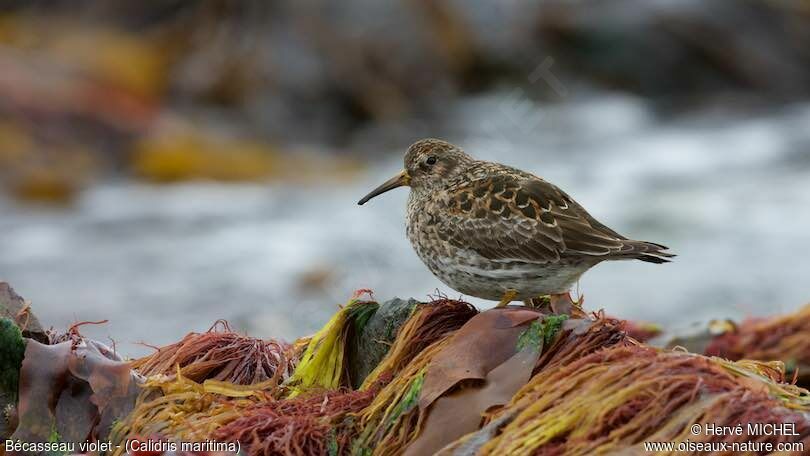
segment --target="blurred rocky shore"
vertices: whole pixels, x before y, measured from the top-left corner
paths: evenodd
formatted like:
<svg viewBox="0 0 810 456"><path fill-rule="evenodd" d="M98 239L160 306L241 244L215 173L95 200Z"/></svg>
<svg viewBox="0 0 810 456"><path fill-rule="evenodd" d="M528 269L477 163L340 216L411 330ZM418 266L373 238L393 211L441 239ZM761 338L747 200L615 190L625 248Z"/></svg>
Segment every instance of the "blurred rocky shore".
<svg viewBox="0 0 810 456"><path fill-rule="evenodd" d="M130 2L122 0L69 2L0 0L0 185L13 196L25 200L66 203L87 184L108 176L125 175L161 182L203 178L228 181L314 176L327 168L338 178L354 175L360 157L381 150L380 145L405 144L419 135L440 133L449 103L462 96L511 86L527 97L552 102L593 89L628 91L649 100L661 116L714 106L752 109L807 98L810 88L810 6L803 0L724 0L716 2L619 0L600 2L459 2L352 0L338 4L326 1L176 1Z"/></svg>

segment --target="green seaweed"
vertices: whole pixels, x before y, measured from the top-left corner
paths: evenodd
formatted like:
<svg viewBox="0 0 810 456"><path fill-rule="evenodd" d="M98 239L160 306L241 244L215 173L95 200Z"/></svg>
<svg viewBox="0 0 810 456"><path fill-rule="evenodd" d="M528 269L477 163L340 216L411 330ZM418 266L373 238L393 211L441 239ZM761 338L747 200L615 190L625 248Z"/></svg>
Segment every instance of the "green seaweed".
<svg viewBox="0 0 810 456"><path fill-rule="evenodd" d="M48 443L57 446L56 444L60 444L62 436L58 432L57 427L55 422L53 422L48 438ZM68 453L54 449L53 449L45 453L49 456L63 456Z"/></svg>
<svg viewBox="0 0 810 456"><path fill-rule="evenodd" d="M348 315L348 319L352 321L353 328L356 334L362 334L368 322L372 318L379 308L379 304L374 302L368 302L363 305L355 306L351 308Z"/></svg>
<svg viewBox="0 0 810 456"><path fill-rule="evenodd" d="M334 428L330 430L327 439L327 448L329 456L337 456L339 452L339 446L337 440L337 434Z"/></svg>
<svg viewBox="0 0 810 456"><path fill-rule="evenodd" d="M59 434L55 423L51 426L51 430L48 439L48 443L57 443L59 442L61 437Z"/></svg>
<svg viewBox="0 0 810 456"><path fill-rule="evenodd" d="M395 406L389 418L389 425L394 423L403 415L411 411L418 403L421 391L424 384L425 372L422 372L412 380L407 392L403 395L401 400Z"/></svg>
<svg viewBox="0 0 810 456"><path fill-rule="evenodd" d="M545 345L550 345L554 340L565 322L570 317L567 315L552 315L544 318L542 323L543 327L544 341Z"/></svg>
<svg viewBox="0 0 810 456"><path fill-rule="evenodd" d="M12 320L5 318L0 318L0 393L4 393L16 401L18 394L19 375L25 351L25 343L20 330Z"/></svg>
<svg viewBox="0 0 810 456"><path fill-rule="evenodd" d="M363 441L362 437L359 437L353 441L352 447L350 453L353 456L372 456L373 453L370 448L363 446Z"/></svg>
<svg viewBox="0 0 810 456"><path fill-rule="evenodd" d="M527 348L539 351L542 347L550 345L556 337L563 324L569 317L566 315L550 315L532 322L530 326L519 336L517 344L517 350L522 351Z"/></svg>

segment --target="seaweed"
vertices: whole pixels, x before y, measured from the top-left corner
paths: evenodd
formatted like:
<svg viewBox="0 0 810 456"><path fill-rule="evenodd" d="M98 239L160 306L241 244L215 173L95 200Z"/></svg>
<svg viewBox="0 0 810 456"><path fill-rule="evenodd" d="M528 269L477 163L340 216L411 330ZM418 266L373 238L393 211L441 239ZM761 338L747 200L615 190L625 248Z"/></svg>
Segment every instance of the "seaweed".
<svg viewBox="0 0 810 456"><path fill-rule="evenodd" d="M336 389L342 386L350 386L349 376L346 369L348 340L351 334L356 334L380 306L374 301L363 301L358 298L366 291L362 291L355 294L348 304L339 310L325 326L307 341L306 347L294 372L286 384L290 391L289 397L294 397L311 389Z"/></svg>
<svg viewBox="0 0 810 456"><path fill-rule="evenodd" d="M549 346L555 338L562 327L563 323L569 318L567 315L550 315L545 317L541 320L537 320L531 323L530 327L523 332L518 339L517 347L518 351L531 347L539 351L543 346Z"/></svg>
<svg viewBox="0 0 810 456"><path fill-rule="evenodd" d="M595 352L559 369L546 369L534 377L497 416L515 415L496 437L482 446L480 454L529 454L533 453L576 454L605 453L627 450L646 441L664 441L681 442L696 436L690 434L690 425L701 423L735 426L741 422L794 423L801 439L810 437L810 422L806 414L810 409L810 392L781 383L784 379L780 366L754 362L738 363L676 351L665 351L630 343ZM787 440L786 436L720 436L702 435L703 440L726 442L743 440L778 442Z"/></svg>
<svg viewBox="0 0 810 456"><path fill-rule="evenodd" d="M288 379L294 367L291 357L291 346L273 339L265 340L240 335L232 331L227 322L219 320L206 333L190 333L179 342L158 349L155 353L132 362L133 369L146 376L174 374L179 365L181 375L196 382L200 382L210 379L244 385L258 384L269 381L277 385L282 383Z"/></svg>
<svg viewBox="0 0 810 456"><path fill-rule="evenodd" d="M54 346L28 342L21 366L20 426L15 437L30 441L71 441L98 436L119 445L128 439L147 437L160 440L239 442L246 456L315 454L373 456L432 454L601 454L636 451L646 441L761 442L810 442L810 392L787 382L783 362L738 361L646 346L628 335L626 322L596 314L586 318L551 315L526 307L499 308L480 313L465 302L443 299L401 308L407 321L380 327L395 337L382 359L356 390L348 372L351 348L369 328L380 307L376 302L361 300L358 293L313 337L300 339L291 345L234 334L225 322L217 322L207 333L194 333L131 364L122 362L109 348L80 336L76 325ZM805 313L742 324L726 347L746 347L739 353L752 353L754 341L764 341L762 354L783 346L800 363ZM724 426L751 423L794 423L797 435L691 435L689 426L700 422ZM23 339L8 323L0 322L0 341L14 341L0 346L2 366L17 362L6 353ZM125 445L113 454L122 455Z"/></svg>
<svg viewBox="0 0 810 456"><path fill-rule="evenodd" d="M358 413L370 404L383 384L378 384L365 391L351 391L343 389L319 392L286 399L268 399L237 411L237 418L223 425L211 434L218 441L231 442L239 441L247 454L254 456L316 454L344 454L349 451L354 433L354 422L351 418L352 414Z"/></svg>
<svg viewBox="0 0 810 456"><path fill-rule="evenodd" d="M416 393L422 394L424 386L423 382L428 366L437 354L447 347L453 333L447 333L418 354L414 359L405 365L391 381L375 395L371 404L358 413L355 432L357 436L351 445L351 455L390 455L401 454L419 433L423 417L418 408L413 406L413 398Z"/></svg>
<svg viewBox="0 0 810 456"><path fill-rule="evenodd" d="M406 392L398 403L397 402L388 419L389 424L394 424L402 415L411 411L418 405L419 397L423 388L425 376L423 372L413 378Z"/></svg>
<svg viewBox="0 0 810 456"><path fill-rule="evenodd" d="M440 299L429 303L417 305L413 310L411 316L399 330L394 341L387 354L368 376L361 387L363 389L376 382L379 376L385 373L396 375L420 353L435 342L459 329L478 313L476 309L468 303L461 301L445 299Z"/></svg>
<svg viewBox="0 0 810 456"><path fill-rule="evenodd" d="M19 376L25 352L25 343L20 330L12 320L5 318L0 318L0 394L4 394L13 401L17 401L18 393Z"/></svg>
<svg viewBox="0 0 810 456"><path fill-rule="evenodd" d="M240 417L239 412L251 406L271 399L273 390L276 386L272 380L261 384L245 386L210 379L200 383L184 377L179 369L173 376L160 375L152 377L144 384L131 413L114 424L109 437L110 441L121 446L112 453L119 456L126 451L125 440L141 436L158 436L185 441L204 441L218 428Z"/></svg>
<svg viewBox="0 0 810 456"><path fill-rule="evenodd" d="M713 331L714 335L702 351L707 355L725 357L733 360L752 359L767 361L779 360L786 363L788 373L797 375L801 384L810 385L810 335L810 304L792 313L769 318L748 319L738 325L726 321L721 331Z"/></svg>
<svg viewBox="0 0 810 456"><path fill-rule="evenodd" d="M32 340L28 340L20 375L20 393L18 409L19 424L11 438L31 442L47 442L54 436L54 428L64 442L83 442L91 438L105 439L113 421L130 413L139 392L140 377L133 373L128 364L115 356L109 348L95 341L82 339L51 345L45 345Z"/></svg>
<svg viewBox="0 0 810 456"><path fill-rule="evenodd" d="M352 387L356 389L361 387L364 382L386 356L395 341L397 334L421 304L415 300L403 300L395 298L380 305L378 310L362 325L362 329L352 334L351 340L347 348L348 370Z"/></svg>

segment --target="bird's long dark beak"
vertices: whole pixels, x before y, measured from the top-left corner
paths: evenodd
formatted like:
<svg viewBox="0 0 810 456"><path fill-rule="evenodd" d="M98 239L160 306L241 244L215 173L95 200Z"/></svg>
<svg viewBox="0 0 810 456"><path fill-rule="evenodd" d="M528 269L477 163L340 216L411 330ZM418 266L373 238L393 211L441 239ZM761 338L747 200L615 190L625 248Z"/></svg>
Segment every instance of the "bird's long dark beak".
<svg viewBox="0 0 810 456"><path fill-rule="evenodd" d="M396 188L409 185L411 179L407 171L403 170L401 173L384 183L372 191L358 202L359 206L364 204L373 198Z"/></svg>

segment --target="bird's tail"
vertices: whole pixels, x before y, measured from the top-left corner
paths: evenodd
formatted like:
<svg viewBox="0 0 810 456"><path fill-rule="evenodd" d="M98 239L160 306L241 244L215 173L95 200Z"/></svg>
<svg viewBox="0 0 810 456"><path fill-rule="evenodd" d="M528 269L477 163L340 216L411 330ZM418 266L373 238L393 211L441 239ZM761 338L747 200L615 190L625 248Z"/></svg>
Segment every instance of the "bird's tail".
<svg viewBox="0 0 810 456"><path fill-rule="evenodd" d="M624 243L622 250L616 254L617 259L636 259L647 262L659 264L670 262L676 255L667 251L670 249L666 246L652 242L629 240Z"/></svg>

